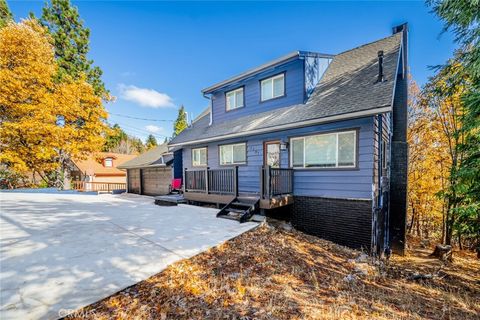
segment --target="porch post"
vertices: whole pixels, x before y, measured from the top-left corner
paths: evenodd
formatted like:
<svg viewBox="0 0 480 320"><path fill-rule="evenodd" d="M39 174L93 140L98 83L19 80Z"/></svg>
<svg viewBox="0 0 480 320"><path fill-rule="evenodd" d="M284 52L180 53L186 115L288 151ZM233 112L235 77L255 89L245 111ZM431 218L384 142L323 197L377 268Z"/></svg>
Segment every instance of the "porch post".
<svg viewBox="0 0 480 320"><path fill-rule="evenodd" d="M208 173L209 167L207 167L204 172L205 172L205 193L208 194L209 194L209 177Z"/></svg>
<svg viewBox="0 0 480 320"><path fill-rule="evenodd" d="M236 198L238 195L238 166L235 166L234 169L234 175L233 179L234 187L234 194Z"/></svg>
<svg viewBox="0 0 480 320"><path fill-rule="evenodd" d="M183 173L183 178L182 189L184 190L182 190L184 194L186 191L186 174L187 168L184 168Z"/></svg>
<svg viewBox="0 0 480 320"><path fill-rule="evenodd" d="M266 183L265 188L266 192L265 193L268 197L269 198L270 198L270 194L271 190L270 191L271 181L271 168L270 166L266 166L265 175L265 179Z"/></svg>
<svg viewBox="0 0 480 320"><path fill-rule="evenodd" d="M262 199L266 198L264 196L264 166L261 166L260 169L260 175L259 173L260 181L260 195Z"/></svg>

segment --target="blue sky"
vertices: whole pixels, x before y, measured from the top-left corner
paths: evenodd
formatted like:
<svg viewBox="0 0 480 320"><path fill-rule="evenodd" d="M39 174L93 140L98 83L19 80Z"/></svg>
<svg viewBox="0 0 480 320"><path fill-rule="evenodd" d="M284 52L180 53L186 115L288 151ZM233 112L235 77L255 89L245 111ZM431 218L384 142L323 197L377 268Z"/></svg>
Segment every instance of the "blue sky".
<svg viewBox="0 0 480 320"><path fill-rule="evenodd" d="M209 103L200 93L201 89L239 73L295 50L304 50L335 54L362 44L391 35L391 27L405 22L409 23L410 67L413 78L422 86L433 73L428 67L444 63L452 54L455 47L451 33L441 34L443 25L422 1L395 1L353 2L339 1L317 2L236 2L72 1L78 8L85 25L91 29L90 58L103 69L105 83L117 100L107 105L111 123L119 123L128 133L144 139L151 132L161 141L165 135L170 136L172 131L172 122L159 120L170 120L176 117L178 106L183 104L191 116L197 116ZM16 20L27 17L30 11L40 16L43 1L7 1ZM123 116L149 119L148 121L129 118Z"/></svg>

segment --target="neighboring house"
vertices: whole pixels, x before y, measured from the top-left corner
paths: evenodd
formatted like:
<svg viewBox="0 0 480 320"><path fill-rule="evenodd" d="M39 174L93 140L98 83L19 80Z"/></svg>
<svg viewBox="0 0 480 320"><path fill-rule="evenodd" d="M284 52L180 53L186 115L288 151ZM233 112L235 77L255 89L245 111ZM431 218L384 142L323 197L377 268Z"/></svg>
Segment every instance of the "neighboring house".
<svg viewBox="0 0 480 320"><path fill-rule="evenodd" d="M249 202L267 214L273 210L290 214L292 225L301 230L352 247L364 247L381 254L390 249L403 254L405 242L407 156L406 132L407 118L407 24L394 28L392 36L334 55L298 51L206 88L201 92L211 100L210 111L173 139L168 145L178 154L182 153L185 199L193 201L229 204L219 213L229 215L239 208L234 205Z"/></svg>
<svg viewBox="0 0 480 320"><path fill-rule="evenodd" d="M118 169L125 169L127 173L127 192L131 193L154 196L159 195L164 195L169 193L169 189L173 175L172 174L173 154L168 151L167 144L162 144L150 150L119 166Z"/></svg>
<svg viewBox="0 0 480 320"><path fill-rule="evenodd" d="M71 173L72 180L75 181L93 182L102 183L126 183L126 172L118 169L118 166L136 157L136 155L130 155L105 152L99 152L89 156L87 159L81 160L73 161L73 167Z"/></svg>

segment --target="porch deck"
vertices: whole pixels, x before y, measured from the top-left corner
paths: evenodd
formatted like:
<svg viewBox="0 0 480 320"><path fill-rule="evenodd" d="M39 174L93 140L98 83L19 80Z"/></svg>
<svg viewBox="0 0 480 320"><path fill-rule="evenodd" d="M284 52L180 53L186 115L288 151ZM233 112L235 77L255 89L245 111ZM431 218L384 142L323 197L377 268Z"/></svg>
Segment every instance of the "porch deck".
<svg viewBox="0 0 480 320"><path fill-rule="evenodd" d="M189 201L219 204L227 204L237 197L255 197L260 199L260 209L271 209L293 204L293 169L281 168L274 168L267 166L262 166L260 170L259 188L260 192L255 194L239 192L238 185L238 167L217 169L212 169L208 168L200 170L184 170L184 198Z"/></svg>

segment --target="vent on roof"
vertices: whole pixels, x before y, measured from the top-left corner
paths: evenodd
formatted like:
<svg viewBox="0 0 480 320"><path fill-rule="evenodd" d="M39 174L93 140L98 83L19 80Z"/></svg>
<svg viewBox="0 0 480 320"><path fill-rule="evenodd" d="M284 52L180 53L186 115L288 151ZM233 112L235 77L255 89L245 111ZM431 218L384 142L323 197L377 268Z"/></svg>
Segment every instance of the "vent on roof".
<svg viewBox="0 0 480 320"><path fill-rule="evenodd" d="M386 79L384 79L383 68L383 60L384 52L382 51L378 51L378 66L379 64L378 77L377 82L382 82Z"/></svg>

